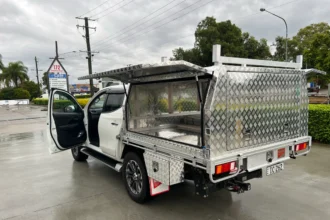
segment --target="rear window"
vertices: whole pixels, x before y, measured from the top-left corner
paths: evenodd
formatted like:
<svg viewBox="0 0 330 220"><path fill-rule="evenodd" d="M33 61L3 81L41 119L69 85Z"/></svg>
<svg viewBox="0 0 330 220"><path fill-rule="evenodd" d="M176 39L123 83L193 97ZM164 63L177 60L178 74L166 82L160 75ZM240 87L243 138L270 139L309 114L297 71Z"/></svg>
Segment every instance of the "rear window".
<svg viewBox="0 0 330 220"><path fill-rule="evenodd" d="M123 93L119 93L121 94L108 94L107 100L105 105L104 107L104 111L102 112L111 112L116 110L122 107L125 94Z"/></svg>

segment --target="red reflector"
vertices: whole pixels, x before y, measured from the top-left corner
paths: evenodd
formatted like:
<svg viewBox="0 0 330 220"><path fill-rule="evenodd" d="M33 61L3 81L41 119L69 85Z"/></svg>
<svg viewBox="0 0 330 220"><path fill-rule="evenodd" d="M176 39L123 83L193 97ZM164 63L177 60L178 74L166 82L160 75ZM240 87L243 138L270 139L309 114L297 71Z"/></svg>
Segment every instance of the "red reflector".
<svg viewBox="0 0 330 220"><path fill-rule="evenodd" d="M297 145L295 145L295 151L299 151L304 150L307 148L308 144L306 141L305 143L301 143Z"/></svg>
<svg viewBox="0 0 330 220"><path fill-rule="evenodd" d="M278 154L277 158L280 158L285 157L285 148L280 148L282 149L278 149Z"/></svg>
<svg viewBox="0 0 330 220"><path fill-rule="evenodd" d="M227 173L227 172L231 173L235 173L237 170L236 163L234 160L233 162L225 163L226 164L217 165L215 168L215 174Z"/></svg>

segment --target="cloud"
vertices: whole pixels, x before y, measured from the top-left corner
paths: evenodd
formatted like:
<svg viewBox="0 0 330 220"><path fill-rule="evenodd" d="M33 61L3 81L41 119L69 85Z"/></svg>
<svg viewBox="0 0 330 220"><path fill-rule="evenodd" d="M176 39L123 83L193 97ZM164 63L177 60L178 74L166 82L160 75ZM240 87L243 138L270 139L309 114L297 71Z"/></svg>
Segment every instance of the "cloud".
<svg viewBox="0 0 330 220"><path fill-rule="evenodd" d="M280 0L276 1L264 0L213 0L183 0L167 1L155 0L151 1L143 0L119 0L113 1L97 0L93 1L65 0L52 1L48 0L36 0L32 1L26 0L0 0L0 53L2 54L4 63L20 60L31 69L35 68L34 59L36 55L39 60L39 68L46 71L51 63L50 57L55 55L54 41L58 41L60 53L75 51L77 53L68 53L61 56L65 58L62 62L70 76L70 83L85 83L77 80L78 77L88 74L86 54L77 52L81 50L86 50L86 45L83 28L77 30L76 25L84 25L84 21L75 19L75 17L84 14L99 5L102 5L86 15L95 18L102 17L97 21L90 21L90 26L97 28L95 33L90 29L92 50L101 52L93 56L93 72L98 72L120 67L130 64L159 62L162 56L171 57L173 49L178 47L191 48L194 42L194 32L198 22L208 16L214 16L219 21L230 20L243 30L258 38L266 38L271 44L279 34L285 36L285 27L283 21L269 14L259 12L259 7L264 7L285 18L288 24L290 37L296 34L298 30L310 24L328 20L328 9L330 5L329 0L316 0L312 1L304 0ZM34 70L29 72L31 79L36 79ZM138 21L146 16L149 21L142 23ZM160 10L151 15L149 15L158 9Z"/></svg>

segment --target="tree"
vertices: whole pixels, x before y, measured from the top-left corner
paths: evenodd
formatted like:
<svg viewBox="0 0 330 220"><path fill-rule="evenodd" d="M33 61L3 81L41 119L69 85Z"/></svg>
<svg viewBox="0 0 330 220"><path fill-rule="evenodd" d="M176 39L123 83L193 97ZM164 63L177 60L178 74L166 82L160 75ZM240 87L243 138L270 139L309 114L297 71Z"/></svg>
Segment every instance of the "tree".
<svg viewBox="0 0 330 220"><path fill-rule="evenodd" d="M329 55L330 47L329 39L330 37L330 24L322 22L317 24L312 24L300 29L296 35L291 38L293 39L288 39L288 61L295 61L297 55L303 55L303 68L314 68L322 70L330 73L330 53ZM285 55L285 38L281 37L276 37L276 52L274 56L274 60L284 61ZM323 87L330 83L330 74L326 76L322 75L317 76L312 74L308 76L308 81L315 81Z"/></svg>
<svg viewBox="0 0 330 220"><path fill-rule="evenodd" d="M293 41L295 41L297 45L297 51L301 54L303 54L306 49L308 50L312 45L313 42L315 38L315 35L320 34L330 34L330 26L328 23L322 22L321 23L313 24L309 25L304 28L300 29L296 36L293 37Z"/></svg>
<svg viewBox="0 0 330 220"><path fill-rule="evenodd" d="M48 72L44 72L42 78L42 85L44 85L49 91L49 81Z"/></svg>
<svg viewBox="0 0 330 220"><path fill-rule="evenodd" d="M244 51L244 54L242 54L242 57L244 57L252 59L267 59L271 58L271 55L268 44L267 45L267 40L263 38L258 42L254 37L249 35L250 34L246 32L242 34Z"/></svg>
<svg viewBox="0 0 330 220"><path fill-rule="evenodd" d="M317 78L317 82L319 84L323 87L329 84L330 82L330 34L320 33L316 33L311 39L309 47L309 49L304 51L305 60L307 60L309 66L318 69L322 70L328 73L327 75L319 75ZM316 80L312 78L316 78L313 74L312 76L308 77L314 81Z"/></svg>
<svg viewBox="0 0 330 220"><path fill-rule="evenodd" d="M11 81L13 83L15 87L19 87L19 85L25 81L29 80L29 78L27 74L28 70L28 68L20 61L16 61L18 62L10 62L8 66L9 67L4 68L2 75L2 80L4 80L7 86L8 86Z"/></svg>
<svg viewBox="0 0 330 220"><path fill-rule="evenodd" d="M312 47L312 43L315 39L316 34L321 34L330 35L330 26L328 23L322 22L317 24L312 24L300 29L296 35L291 38L293 39L288 39L288 60L291 61L295 61L297 55L304 55L305 58L305 56L311 48ZM283 61L285 60L285 38L283 37L277 37L276 40L276 52L274 56L275 61L276 60ZM313 67L315 66L309 66L310 62L307 60L309 59L304 59L304 67L308 66Z"/></svg>
<svg viewBox="0 0 330 220"><path fill-rule="evenodd" d="M0 70L3 70L4 69L4 65L2 61L2 55L0 53Z"/></svg>
<svg viewBox="0 0 330 220"><path fill-rule="evenodd" d="M186 50L180 47L181 48L174 49L173 52L173 57L169 59L174 60L183 60L199 65L203 65L203 63L201 59L200 52L198 48L194 48Z"/></svg>
<svg viewBox="0 0 330 220"><path fill-rule="evenodd" d="M273 57L273 60L280 61L285 61L285 55L286 51L285 46L285 38L280 36L279 36L275 38L276 44L276 51ZM288 61L296 61L296 57L297 55L301 55L297 49L297 42L291 39L288 39Z"/></svg>
<svg viewBox="0 0 330 220"><path fill-rule="evenodd" d="M0 100L9 100L26 99L30 99L30 93L26 90L21 88L17 88L7 87L9 88L5 88L1 89L0 94Z"/></svg>
<svg viewBox="0 0 330 220"><path fill-rule="evenodd" d="M242 33L241 29L230 21L226 21L217 23L215 17L207 17L199 23L195 32L195 43L192 49L185 50L182 48L173 49L173 55L172 60L176 60L183 59L198 65L205 66L209 66L213 65L212 60L212 48L214 44L221 44L221 52L223 56L227 56L251 58L267 59L271 57L268 45L265 39L258 41L247 33Z"/></svg>
<svg viewBox="0 0 330 220"><path fill-rule="evenodd" d="M0 82L3 82L6 87L9 87L10 85L10 81L9 76L8 78L5 74L1 73L3 74L0 74Z"/></svg>
<svg viewBox="0 0 330 220"><path fill-rule="evenodd" d="M0 83L4 82L4 84L8 87L9 86L9 82L6 82L6 81L3 74L0 73ZM0 53L0 69L1 71L0 72L3 72L5 67L2 61L2 56Z"/></svg>
<svg viewBox="0 0 330 220"><path fill-rule="evenodd" d="M32 81L27 81L23 83L22 82L21 88L25 89L26 90L30 93L31 97L31 99L39 97L41 93L40 90L40 89L37 84L38 83L36 83Z"/></svg>

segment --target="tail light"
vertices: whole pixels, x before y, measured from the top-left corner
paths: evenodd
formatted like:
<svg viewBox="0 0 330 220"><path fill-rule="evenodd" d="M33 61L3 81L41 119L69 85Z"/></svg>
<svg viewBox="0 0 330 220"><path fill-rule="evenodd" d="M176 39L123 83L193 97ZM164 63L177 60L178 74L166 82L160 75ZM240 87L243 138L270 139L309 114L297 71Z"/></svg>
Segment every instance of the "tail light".
<svg viewBox="0 0 330 220"><path fill-rule="evenodd" d="M230 162L223 164L222 164L215 166L215 174L229 173L230 174L237 172L237 168L236 161L232 161L234 162Z"/></svg>
<svg viewBox="0 0 330 220"><path fill-rule="evenodd" d="M301 143L297 145L295 145L295 151L299 151L304 150L307 148L308 144L308 142L304 142L306 143Z"/></svg>

